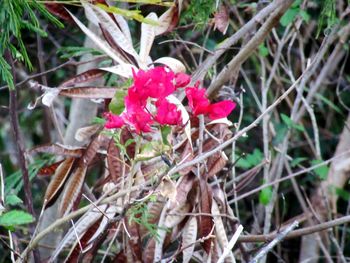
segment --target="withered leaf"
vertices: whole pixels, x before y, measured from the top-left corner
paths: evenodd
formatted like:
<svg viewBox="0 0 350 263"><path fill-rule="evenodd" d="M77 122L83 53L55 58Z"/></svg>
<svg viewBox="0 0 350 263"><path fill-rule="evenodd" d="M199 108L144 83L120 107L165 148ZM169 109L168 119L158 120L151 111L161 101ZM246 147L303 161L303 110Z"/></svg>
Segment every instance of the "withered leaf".
<svg viewBox="0 0 350 263"><path fill-rule="evenodd" d="M59 165L64 161L62 160L63 161L56 162L47 166L45 166L39 169L39 170L37 174L40 177L48 177L54 174Z"/></svg>
<svg viewBox="0 0 350 263"><path fill-rule="evenodd" d="M208 158L207 164L208 170L208 177L210 177L216 174L222 170L225 166L227 162L227 158L225 154L221 152L217 152Z"/></svg>
<svg viewBox="0 0 350 263"><path fill-rule="evenodd" d="M189 262L192 257L194 251L195 243L197 236L198 230L197 221L196 217L191 217L191 218L187 223L183 231L182 236L182 248L186 248L183 251L183 262L185 263Z"/></svg>
<svg viewBox="0 0 350 263"><path fill-rule="evenodd" d="M58 86L61 88L75 86L75 85L83 83L91 82L97 79L100 79L106 72L102 70L98 69L90 69L71 78L65 81Z"/></svg>
<svg viewBox="0 0 350 263"><path fill-rule="evenodd" d="M111 99L113 98L116 91L116 88L108 87L98 87L90 86L88 87L78 87L66 89L62 89L59 94L59 95L68 97L73 98L94 99Z"/></svg>
<svg viewBox="0 0 350 263"><path fill-rule="evenodd" d="M29 154L43 153L47 153L57 155L61 155L65 156L76 157L77 158L82 156L83 150L85 148L68 147L63 145L57 144L45 144L33 148L28 151Z"/></svg>
<svg viewBox="0 0 350 263"><path fill-rule="evenodd" d="M68 214L73 206L81 191L84 181L87 169L87 166L83 165L80 162L74 171L67 182L67 183L62 196L62 200L59 209L59 213L62 217Z"/></svg>
<svg viewBox="0 0 350 263"><path fill-rule="evenodd" d="M46 200L46 208L52 204L53 202L57 197L57 195L60 191L72 169L73 164L75 160L75 158L71 157L63 161L57 168L55 172L54 176L49 184L45 194L44 200Z"/></svg>
<svg viewBox="0 0 350 263"><path fill-rule="evenodd" d="M214 30L217 29L222 33L225 35L229 25L229 14L227 9L225 5L221 5L219 8L219 10L215 13L214 18Z"/></svg>
<svg viewBox="0 0 350 263"><path fill-rule="evenodd" d="M81 248L84 250L86 248L89 241L92 236L94 235L98 228L103 218L101 217L100 219L95 222L92 226L90 226L79 240L80 244L77 241L76 243L72 250L71 250L69 255L64 262L75 263L79 262L79 257L81 253L82 253Z"/></svg>
<svg viewBox="0 0 350 263"><path fill-rule="evenodd" d="M128 241L132 255L133 255L134 260L141 262L142 258L142 249L140 236L139 229L139 223L138 225L135 221L129 222L128 218L126 218L125 223L126 223L126 227L130 236L130 237L128 240Z"/></svg>
<svg viewBox="0 0 350 263"><path fill-rule="evenodd" d="M107 158L108 168L112 181L117 184L118 183L118 179L123 175L123 167L124 165L121 160L121 156L119 148L115 145L114 139L112 138L109 143L109 145L107 151Z"/></svg>
<svg viewBox="0 0 350 263"><path fill-rule="evenodd" d="M193 187L193 184L196 178L195 174L191 173L188 173L181 178L179 183L177 187L177 191L176 200L178 205L181 205L187 201L187 197L189 192L190 192Z"/></svg>
<svg viewBox="0 0 350 263"><path fill-rule="evenodd" d="M64 5L56 3L52 3L46 2L45 5L46 9L51 13L56 16L64 20L69 22L73 22L72 18L66 10L64 6Z"/></svg>
<svg viewBox="0 0 350 263"><path fill-rule="evenodd" d="M155 250L156 242L154 238L150 238L143 252L142 256L143 262L148 263L153 263L154 256Z"/></svg>
<svg viewBox="0 0 350 263"><path fill-rule="evenodd" d="M200 202L201 210L202 213L211 213L212 199L212 194L210 189L206 180L201 179L200 182L201 198ZM200 238L209 237L207 236L211 233L213 226L213 220L211 216L207 216L201 215L199 218L199 230ZM202 244L203 247L208 256L209 255L211 248L211 238L207 238Z"/></svg>
<svg viewBox="0 0 350 263"><path fill-rule="evenodd" d="M97 124L93 124L95 125L92 125L84 127L78 129L75 135L75 139L80 142L82 142L87 140L91 138L94 134L101 129L101 125Z"/></svg>

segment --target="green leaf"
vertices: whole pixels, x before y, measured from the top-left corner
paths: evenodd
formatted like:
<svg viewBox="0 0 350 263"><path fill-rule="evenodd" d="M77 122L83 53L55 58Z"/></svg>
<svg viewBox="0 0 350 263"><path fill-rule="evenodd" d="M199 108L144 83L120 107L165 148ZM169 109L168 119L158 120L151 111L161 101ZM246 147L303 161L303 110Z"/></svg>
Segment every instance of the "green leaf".
<svg viewBox="0 0 350 263"><path fill-rule="evenodd" d="M307 23L310 21L310 15L304 10L300 10L299 14L303 20Z"/></svg>
<svg viewBox="0 0 350 263"><path fill-rule="evenodd" d="M332 192L346 201L349 201L350 199L350 195L349 191L347 191L341 188L334 186L332 186L330 187Z"/></svg>
<svg viewBox="0 0 350 263"><path fill-rule="evenodd" d="M293 128L297 130L302 132L306 130L305 129L302 125L298 124L297 124L291 120L288 116L282 113L280 115L282 120L289 128Z"/></svg>
<svg viewBox="0 0 350 263"><path fill-rule="evenodd" d="M12 227L18 225L27 224L31 223L35 221L34 217L30 214L24 211L16 210L12 210L1 215L0 218L0 225L6 227Z"/></svg>
<svg viewBox="0 0 350 263"><path fill-rule="evenodd" d="M96 117L94 117L92 121L92 124L98 124L105 125L106 121L104 118Z"/></svg>
<svg viewBox="0 0 350 263"><path fill-rule="evenodd" d="M329 167L327 165L323 165L315 169L314 170L314 171L316 174L321 180L325 180L327 178L329 170ZM323 163L323 160L312 160L311 163L312 166L322 163Z"/></svg>
<svg viewBox="0 0 350 263"><path fill-rule="evenodd" d="M56 53L63 59L68 59L74 57L79 57L86 54L99 55L103 54L102 53L102 52L96 49L92 48L82 47L72 46L68 46L66 47L60 47L57 51Z"/></svg>
<svg viewBox="0 0 350 263"><path fill-rule="evenodd" d="M7 196L6 195L5 201L6 205L10 205L12 206L23 203L23 202L17 195L11 194Z"/></svg>
<svg viewBox="0 0 350 263"><path fill-rule="evenodd" d="M121 15L129 19L133 19L142 23L145 23L156 26L160 26L158 22L148 18L146 18L142 15L140 10L129 10L123 9L113 6L107 6L103 4L99 4L99 3L95 5L97 6L103 10L109 12L109 13L113 13Z"/></svg>
<svg viewBox="0 0 350 263"><path fill-rule="evenodd" d="M161 132L162 140L163 144L168 145L170 145L168 141L168 135L169 135L171 131L171 127L166 125L162 126L161 127Z"/></svg>
<svg viewBox="0 0 350 263"><path fill-rule="evenodd" d="M239 160L236 165L237 165L237 167L244 169L248 169L257 165L262 162L263 157L264 157L262 152L258 149L254 149L253 153L246 155L246 157L244 158L239 159Z"/></svg>
<svg viewBox="0 0 350 263"><path fill-rule="evenodd" d="M123 112L125 108L124 99L127 94L126 91L122 90L117 90L115 94L115 95L111 101L109 105L109 110L113 113L118 115L122 113Z"/></svg>
<svg viewBox="0 0 350 263"><path fill-rule="evenodd" d="M268 205L272 197L272 186L267 186L269 187L264 188L260 191L259 198L259 202L264 205Z"/></svg>
<svg viewBox="0 0 350 263"><path fill-rule="evenodd" d="M269 53L268 49L267 48L264 44L260 44L258 48L259 52L259 55L263 57L266 57Z"/></svg>
<svg viewBox="0 0 350 263"><path fill-rule="evenodd" d="M301 10L298 8L289 8L286 13L282 16L280 20L280 24L285 27L292 23L295 18L299 12Z"/></svg>
<svg viewBox="0 0 350 263"><path fill-rule="evenodd" d="M291 163L291 167L295 167L301 163L302 162L308 159L309 158L303 157L296 157L298 158L294 158Z"/></svg>

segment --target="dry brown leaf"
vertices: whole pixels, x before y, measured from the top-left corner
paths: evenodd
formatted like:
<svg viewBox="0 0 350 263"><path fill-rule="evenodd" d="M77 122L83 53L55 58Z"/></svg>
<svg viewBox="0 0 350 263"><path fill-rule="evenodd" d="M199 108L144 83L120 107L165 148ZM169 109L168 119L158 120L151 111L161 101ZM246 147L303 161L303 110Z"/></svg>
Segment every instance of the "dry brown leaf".
<svg viewBox="0 0 350 263"><path fill-rule="evenodd" d="M125 222L126 227L130 236L130 237L128 240L129 245L133 256L133 259L138 261L141 262L142 258L142 251L141 240L139 230L139 223L138 225L135 221L129 222L128 218L126 218L124 222Z"/></svg>
<svg viewBox="0 0 350 263"><path fill-rule="evenodd" d="M150 238L143 252L142 258L144 263L153 263L154 255L155 250L156 242L154 238Z"/></svg>
<svg viewBox="0 0 350 263"><path fill-rule="evenodd" d="M202 213L211 213L212 199L212 194L210 189L206 180L201 179L200 182L200 186L201 202L200 204ZM199 218L199 228L200 238L206 237L211 233L213 226L213 220L211 216L207 216L201 215ZM203 247L207 254L208 255L209 255L211 248L211 242L212 240L210 238L205 240L202 244Z"/></svg>
<svg viewBox="0 0 350 263"><path fill-rule="evenodd" d="M100 147L103 140L103 135L97 134L92 140L86 149L82 158L82 160L83 164L87 166L91 163Z"/></svg>
<svg viewBox="0 0 350 263"><path fill-rule="evenodd" d="M73 22L73 20L62 4L46 2L45 4L45 8L51 13L56 16L64 20L69 22Z"/></svg>
<svg viewBox="0 0 350 263"><path fill-rule="evenodd" d="M159 188L161 195L167 198L172 202L174 202L176 201L177 191L176 186L173 181L169 178L168 177L164 177L158 188Z"/></svg>
<svg viewBox="0 0 350 263"><path fill-rule="evenodd" d="M83 152L84 148L78 147L70 147L58 144L44 144L31 149L27 152L30 154L43 153L47 153L57 155L61 155L65 156L76 157L76 158L81 157Z"/></svg>
<svg viewBox="0 0 350 263"><path fill-rule="evenodd" d="M124 164L122 163L121 156L119 148L115 145L115 144L113 137L110 141L107 151L107 156L108 170L110 175L113 182L117 184L119 179L123 174L123 169Z"/></svg>
<svg viewBox="0 0 350 263"><path fill-rule="evenodd" d="M217 12L215 13L214 18L214 30L217 29L222 33L225 35L229 25L229 14L226 6L222 4Z"/></svg>
<svg viewBox="0 0 350 263"><path fill-rule="evenodd" d="M59 165L65 160L61 160L63 161L56 162L47 166L45 166L39 169L39 170L37 174L37 176L42 177L48 177L54 174Z"/></svg>
<svg viewBox="0 0 350 263"><path fill-rule="evenodd" d="M146 68L149 55L151 47L152 47L155 36L155 28L157 27L148 23L142 23L141 28L140 50L139 54L140 60L140 65L138 65L142 68ZM156 14L152 12L145 17L148 19L150 19L154 21L158 21L158 18Z"/></svg>
<svg viewBox="0 0 350 263"><path fill-rule="evenodd" d="M196 178L195 174L191 173L189 173L181 177L180 181L177 186L176 205L180 205L184 204L187 200L188 193L192 190L194 183L194 182Z"/></svg>
<svg viewBox="0 0 350 263"><path fill-rule="evenodd" d="M62 88L74 86L78 84L84 83L91 82L97 79L100 79L106 72L102 70L98 69L90 69L71 78L65 81L58 86L61 88Z"/></svg>
<svg viewBox="0 0 350 263"><path fill-rule="evenodd" d="M91 138L94 134L101 129L101 125L99 124L96 124L88 126L80 128L79 128L75 134L75 139L80 142L86 141L87 140Z"/></svg>
<svg viewBox="0 0 350 263"><path fill-rule="evenodd" d="M156 35L159 35L168 32L172 31L178 23L179 19L180 11L181 13L182 0L178 0L177 2L176 0L174 6L170 8L164 13L160 16L158 21L159 25L156 29Z"/></svg>
<svg viewBox="0 0 350 263"><path fill-rule="evenodd" d="M81 248L84 250L87 246L90 239L96 232L100 224L102 219L103 219L101 215L101 218L88 228L86 231L82 236L83 237L79 237L79 244L77 240L75 243L75 245L69 254L65 261L66 262L72 263L79 262L79 258L81 253L82 253Z"/></svg>
<svg viewBox="0 0 350 263"><path fill-rule="evenodd" d="M184 149L181 154L179 159L182 160L184 160L186 157L186 162L192 161L194 157L193 153L193 149L191 144L190 141L187 141L185 145ZM180 176L181 175L185 175L189 173L192 170L193 166L189 166L189 167L183 169L179 171Z"/></svg>
<svg viewBox="0 0 350 263"><path fill-rule="evenodd" d="M57 195L60 191L72 169L75 159L75 158L70 157L63 161L57 168L54 175L47 188L44 199L46 203L45 207L47 208L49 206L54 202L57 197Z"/></svg>
<svg viewBox="0 0 350 263"><path fill-rule="evenodd" d="M67 183L62 196L62 200L59 208L59 212L60 216L64 216L68 214L72 208L74 203L79 196L83 185L87 169L87 166L85 166L80 163L70 177Z"/></svg>
<svg viewBox="0 0 350 263"><path fill-rule="evenodd" d="M185 263L189 262L192 257L194 251L195 243L197 236L198 230L197 221L196 217L191 217L191 218L187 223L182 233L182 248L186 248L183 251L183 261L181 261Z"/></svg>
<svg viewBox="0 0 350 263"><path fill-rule="evenodd" d="M207 163L208 173L208 177L210 177L216 174L222 170L226 165L228 159L227 159L226 155L222 152L217 152L208 158Z"/></svg>
<svg viewBox="0 0 350 263"><path fill-rule="evenodd" d="M113 98L116 91L116 88L101 87L76 87L74 88L66 89L62 89L59 94L59 95L68 97L73 98L94 99L111 99Z"/></svg>

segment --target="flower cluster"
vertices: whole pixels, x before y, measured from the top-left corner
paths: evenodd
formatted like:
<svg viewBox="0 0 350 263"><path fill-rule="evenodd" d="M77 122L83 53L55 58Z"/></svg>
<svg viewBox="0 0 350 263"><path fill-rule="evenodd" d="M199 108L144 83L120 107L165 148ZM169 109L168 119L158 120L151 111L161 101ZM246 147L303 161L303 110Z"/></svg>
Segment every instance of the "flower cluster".
<svg viewBox="0 0 350 263"><path fill-rule="evenodd" d="M206 94L206 90L198 88L198 84L193 87L186 87L190 81L190 76L184 73L178 73L176 74L165 67L156 67L147 71L139 70L137 73L133 72L133 85L128 89L128 93L124 100L125 104L125 111L120 115L116 115L112 113L106 113L104 117L108 120L105 125L106 129L120 128L125 125L130 126L136 133L145 132L150 132L152 124L157 123L161 125L182 125L182 119L181 112L176 105L168 101L167 97L175 92L179 88L185 88L185 92L189 102L189 106L194 116L202 114L206 115L212 120L227 117L234 108L236 104L231 101L222 101L217 103L211 104ZM155 107L156 111L153 110Z"/></svg>

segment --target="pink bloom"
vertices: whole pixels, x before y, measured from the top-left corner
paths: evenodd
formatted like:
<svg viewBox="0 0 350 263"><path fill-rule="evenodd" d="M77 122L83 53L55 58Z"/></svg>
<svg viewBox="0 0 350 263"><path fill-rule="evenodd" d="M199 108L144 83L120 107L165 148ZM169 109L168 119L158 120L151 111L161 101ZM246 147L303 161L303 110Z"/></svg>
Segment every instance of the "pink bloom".
<svg viewBox="0 0 350 263"><path fill-rule="evenodd" d="M156 67L147 71L140 70L135 74L134 72L134 85L135 89L139 92L141 97L164 98L171 94L175 91L175 86L173 82L174 78L174 73L168 70L164 67Z"/></svg>
<svg viewBox="0 0 350 263"><path fill-rule="evenodd" d="M155 119L159 124L164 125L181 125L182 121L181 112L178 110L176 105L166 100L168 99L161 99L156 102L157 112L157 116L156 114Z"/></svg>
<svg viewBox="0 0 350 263"><path fill-rule="evenodd" d="M153 122L151 114L140 108L136 107L132 108L130 108L124 113L123 114L126 120L126 122L134 128L136 133L140 134L142 132L150 132L151 130L151 126L150 126Z"/></svg>
<svg viewBox="0 0 350 263"><path fill-rule="evenodd" d="M110 129L117 128L121 128L125 123L122 117L114 114L112 113L105 113L104 116L107 120L105 124L105 128Z"/></svg>
<svg viewBox="0 0 350 263"><path fill-rule="evenodd" d="M199 89L196 87L187 87L185 91L188 99L190 108L191 108L192 112L195 116L202 114L206 114L208 112L208 108L210 104L209 100L206 96L206 90L204 89Z"/></svg>
<svg viewBox="0 0 350 263"><path fill-rule="evenodd" d="M178 88L182 88L186 86L190 83L191 79L190 76L184 73L177 73L175 76L175 87Z"/></svg>
<svg viewBox="0 0 350 263"><path fill-rule="evenodd" d="M212 120L223 118L228 116L236 106L234 102L226 100L217 103L211 104L207 97L205 89L200 89L196 86L197 87L190 87L186 88L185 92L189 102L190 107L194 116L201 115L199 114L209 115L209 118Z"/></svg>
<svg viewBox="0 0 350 263"><path fill-rule="evenodd" d="M213 120L227 117L232 111L236 106L236 103L233 102L228 100L224 100L226 101L221 101L210 105L208 110L209 116L210 119Z"/></svg>
<svg viewBox="0 0 350 263"><path fill-rule="evenodd" d="M131 87L130 87L128 91L128 95L124 98L125 106L127 110L131 110L135 108L139 108L141 109L145 107L147 103L147 96L146 96L140 92L133 86Z"/></svg>

